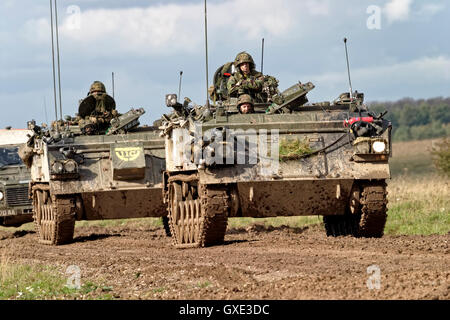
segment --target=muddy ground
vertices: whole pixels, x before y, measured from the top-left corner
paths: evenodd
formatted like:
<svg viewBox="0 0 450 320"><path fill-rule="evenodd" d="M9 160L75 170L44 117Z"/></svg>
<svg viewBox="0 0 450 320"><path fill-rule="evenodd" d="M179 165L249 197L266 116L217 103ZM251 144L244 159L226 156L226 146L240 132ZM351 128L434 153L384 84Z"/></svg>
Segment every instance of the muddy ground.
<svg viewBox="0 0 450 320"><path fill-rule="evenodd" d="M162 228L136 226L114 227L77 227L73 244L56 247L43 246L36 243L36 233L23 231L19 232L0 231L0 252L8 252L8 256L15 262L56 266L63 275L68 265L78 265L81 269L82 282L87 279L112 286L111 294L118 299L434 299L450 299L450 234L439 236L386 236L381 239L327 238L322 226L318 225L302 229L283 227L276 228L254 225L243 229L232 229L227 232L225 245L201 249L190 249L180 250L172 247ZM368 274L367 267L377 265L380 271L380 288L376 290L375 274ZM375 288L370 291L367 285L368 280ZM98 293L93 292L89 298Z"/></svg>

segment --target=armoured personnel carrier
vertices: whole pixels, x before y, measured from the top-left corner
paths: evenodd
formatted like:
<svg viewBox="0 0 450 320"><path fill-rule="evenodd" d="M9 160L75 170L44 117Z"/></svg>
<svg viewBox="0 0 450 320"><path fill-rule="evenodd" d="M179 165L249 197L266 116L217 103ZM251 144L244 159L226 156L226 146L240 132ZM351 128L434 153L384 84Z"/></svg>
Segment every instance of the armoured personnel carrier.
<svg viewBox="0 0 450 320"><path fill-rule="evenodd" d="M32 222L32 203L28 196L28 185L30 181L30 172L20 158L18 154L18 147L27 141L33 132L27 130L8 129L6 130L0 130L0 226L13 227L17 227L25 223Z"/></svg>
<svg viewBox="0 0 450 320"><path fill-rule="evenodd" d="M202 247L223 242L229 217L250 217L301 216L318 215L323 216L327 236L382 237L387 216L386 179L390 178L389 160L391 153L391 123L380 115L372 114L364 104L364 95L358 92L343 94L333 102L309 103L306 94L315 87L312 83L298 83L284 91L268 90L267 103L254 103L253 113L243 114L238 109L238 99L227 97L226 88L220 78L223 74L229 75L227 68L220 67L215 75L215 93L220 92L219 98L211 105L191 106L189 98L183 103L178 102L175 94L166 95L166 105L174 109L172 113L164 116L162 130L166 140L166 170L164 174L164 199L168 207L168 216L174 244L178 247ZM271 97L270 91L275 95L277 103Z"/></svg>
<svg viewBox="0 0 450 320"><path fill-rule="evenodd" d="M164 139L160 137L158 127L140 127L138 119L145 112L141 109L133 109L122 115L117 114L105 123L91 118L87 120L67 117L65 122L59 121L52 124L51 128L41 128L30 122L30 127L35 133L28 143L20 152L22 158L31 168L31 177L30 192L33 200L34 216L40 243L52 245L60 245L73 240L75 220L95 220L152 217L161 217L167 214L161 195L162 185L162 172L165 168L164 153ZM89 101L89 96L80 105L80 111Z"/></svg>

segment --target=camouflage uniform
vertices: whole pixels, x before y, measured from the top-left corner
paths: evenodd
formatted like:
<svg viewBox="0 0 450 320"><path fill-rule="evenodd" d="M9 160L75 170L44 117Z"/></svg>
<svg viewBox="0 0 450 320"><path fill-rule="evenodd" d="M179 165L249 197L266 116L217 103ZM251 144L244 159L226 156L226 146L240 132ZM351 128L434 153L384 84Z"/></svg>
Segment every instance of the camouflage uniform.
<svg viewBox="0 0 450 320"><path fill-rule="evenodd" d="M253 99L257 98L258 93L262 92L264 82L264 78L263 74L255 70L255 64L253 58L249 54L245 52L240 52L237 56L234 63L236 70L235 74L231 76L227 83L227 88L228 92L231 97L238 97L241 95L246 94L250 95ZM240 69L240 64L248 62L250 66L250 70L249 74L244 74Z"/></svg>
<svg viewBox="0 0 450 320"><path fill-rule="evenodd" d="M91 116L102 115L108 112L112 112L115 108L115 102L113 98L107 95L105 87L103 83L99 81L96 81L91 85L88 97L92 97L95 99L95 107L94 104L94 100L90 99L89 107L86 107L85 110L80 110L82 114L79 115L83 118L87 116Z"/></svg>
<svg viewBox="0 0 450 320"><path fill-rule="evenodd" d="M78 121L81 129L85 128L86 134L92 134L105 131L108 127L112 118L118 115L114 99L106 93L106 89L103 83L99 81L95 81L91 86L88 96L80 103L78 115L82 119Z"/></svg>

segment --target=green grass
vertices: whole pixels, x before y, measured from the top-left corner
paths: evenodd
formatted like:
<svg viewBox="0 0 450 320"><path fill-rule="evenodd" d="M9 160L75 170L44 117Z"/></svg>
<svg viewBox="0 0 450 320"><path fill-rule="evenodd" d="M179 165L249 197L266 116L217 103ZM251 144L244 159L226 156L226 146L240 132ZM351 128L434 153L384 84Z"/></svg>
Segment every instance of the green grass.
<svg viewBox="0 0 450 320"><path fill-rule="evenodd" d="M200 288L207 288L207 287L212 285L213 284L209 281L205 281L197 283L197 287Z"/></svg>
<svg viewBox="0 0 450 320"><path fill-rule="evenodd" d="M310 146L308 140L304 140L300 141L297 137L297 139L290 140L286 139L282 139L280 144L279 151L279 156L281 161L297 160L303 157L312 153L313 151Z"/></svg>
<svg viewBox="0 0 450 320"><path fill-rule="evenodd" d="M31 231L35 230L35 228L34 223L28 223L16 228L10 227L6 227L0 226L0 231L14 232L17 231Z"/></svg>
<svg viewBox="0 0 450 320"><path fill-rule="evenodd" d="M262 218L247 218L249 217L241 218L230 218L228 224L228 228L244 228L251 225L256 224L261 224L267 227L271 226L273 227L288 226L294 228L299 228L304 227L310 225L318 224L322 222L322 218L315 216L307 216L305 217L284 217Z"/></svg>
<svg viewBox="0 0 450 320"><path fill-rule="evenodd" d="M155 293L162 293L166 291L166 288L164 287L160 287L153 289L152 292Z"/></svg>
<svg viewBox="0 0 450 320"><path fill-rule="evenodd" d="M161 218L133 218L131 219L103 220L87 221L76 221L76 228L81 227L94 227L92 226L101 227L118 227L122 226L137 227L161 227L163 226ZM17 231L31 231L35 230L34 223L29 223L21 226L17 228L9 228L0 226L0 231L14 232Z"/></svg>
<svg viewBox="0 0 450 320"><path fill-rule="evenodd" d="M111 294L112 288L104 285L99 285L91 281L84 281L81 278L81 285L80 289L68 287L68 280L70 275L64 274L55 267L38 264L29 265L11 261L9 256L8 249L4 249L0 257L0 300L25 300L72 299L114 299Z"/></svg>
<svg viewBox="0 0 450 320"><path fill-rule="evenodd" d="M404 176L391 180L388 185L388 197L389 201L388 208L388 219L385 230L386 234L402 235L400 234L414 235L446 234L450 232L450 179L441 176L413 177Z"/></svg>
<svg viewBox="0 0 450 320"><path fill-rule="evenodd" d="M131 219L127 219L109 220L87 221L76 221L76 227L90 227L92 226L105 227L132 226L137 227L161 227L163 226L161 218L135 218Z"/></svg>
<svg viewBox="0 0 450 320"><path fill-rule="evenodd" d="M62 275L54 267L39 265L27 265L11 263L3 254L0 266L0 300L31 300L64 299L114 299L110 293L103 293L111 291L110 287L100 286L88 281L82 285L80 289L74 289L67 287L67 278ZM98 293L96 291L99 287L102 292Z"/></svg>
<svg viewBox="0 0 450 320"><path fill-rule="evenodd" d="M429 208L424 202L418 201L411 201L392 206L389 210L389 216L385 231L386 234L402 235L420 235L443 234L450 232L450 215L448 211L444 211L445 208L434 210Z"/></svg>

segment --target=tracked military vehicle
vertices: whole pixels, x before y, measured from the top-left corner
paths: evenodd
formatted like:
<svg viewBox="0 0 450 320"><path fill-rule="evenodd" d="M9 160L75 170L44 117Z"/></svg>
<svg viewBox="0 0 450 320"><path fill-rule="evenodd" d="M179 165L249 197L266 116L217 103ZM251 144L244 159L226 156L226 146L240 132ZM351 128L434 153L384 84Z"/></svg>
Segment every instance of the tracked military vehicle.
<svg viewBox="0 0 450 320"><path fill-rule="evenodd" d="M26 142L31 134L30 130L22 130L10 129L8 130L0 130L0 226L13 227L17 227L21 225L32 221L32 203L28 196L28 185L30 181L30 172L20 158L18 154L18 146Z"/></svg>
<svg viewBox="0 0 450 320"><path fill-rule="evenodd" d="M220 80L221 73L228 73L227 68L222 67L216 72L215 83L216 100L212 105L192 106L189 99L181 104L175 94L166 95L166 105L174 109L172 113L163 117L164 124L162 129L166 139L166 170L164 174L164 199L168 207L168 216L174 244L178 247L202 247L223 242L229 217L251 217L260 218L280 216L323 216L327 236L382 237L387 215L386 180L390 178L389 160L391 153L391 123L380 115L372 114L364 104L364 94L355 92L343 94L333 102L308 103L307 95L315 86L311 83L298 83L280 93L275 91L277 104L268 94L266 103L254 103L254 114L241 114L237 107L238 99L227 97L226 88Z"/></svg>
<svg viewBox="0 0 450 320"><path fill-rule="evenodd" d="M65 121L54 122L50 129L41 128L30 122L30 128L36 133L20 153L23 160L31 166L31 177L30 192L33 200L34 216L40 243L52 245L58 245L70 242L73 238L75 221L152 217L161 217L166 215L166 210L162 200L162 172L165 168L164 153L164 139L160 137L158 127L140 127L138 119L144 113L143 109L133 109L127 113L113 117L107 126L102 125L107 131L98 131L98 120L81 121L76 118L67 117ZM80 109L85 105L82 101Z"/></svg>

